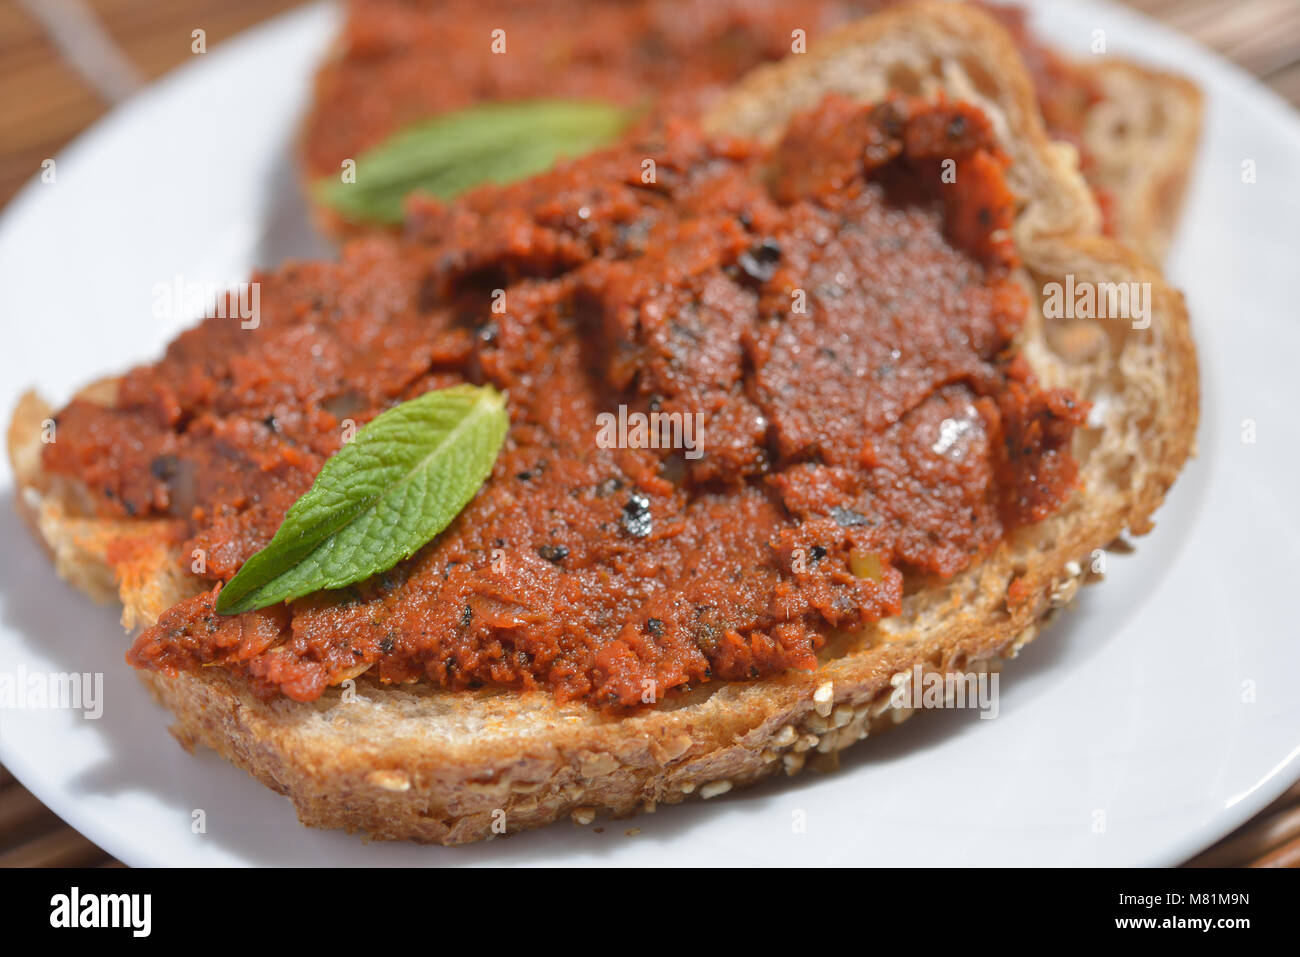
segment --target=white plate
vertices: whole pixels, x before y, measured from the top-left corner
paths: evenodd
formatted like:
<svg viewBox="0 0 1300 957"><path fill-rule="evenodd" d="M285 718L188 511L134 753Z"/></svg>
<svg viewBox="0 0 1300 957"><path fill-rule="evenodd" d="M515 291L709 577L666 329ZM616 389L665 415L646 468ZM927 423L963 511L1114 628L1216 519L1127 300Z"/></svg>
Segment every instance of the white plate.
<svg viewBox="0 0 1300 957"><path fill-rule="evenodd" d="M1300 337L1291 290L1300 218L1300 122L1285 104L1209 53L1129 12L1098 4L1044 5L1037 19L1043 33L1067 49L1087 50L1094 29L1105 29L1110 49L1192 73L1209 92L1208 126L1170 274L1187 292L1205 377L1199 457L1184 473L1135 556L1112 557L1106 584L1085 590L1077 607L1004 671L999 719L980 722L972 711L931 713L849 752L840 774L770 782L756 790L605 825L603 834L565 824L466 850L378 844L299 826L288 802L210 754L187 755L166 734L167 718L121 661L126 643L112 611L94 606L60 582L14 516L9 470L0 479L0 672L104 672L106 707L99 721L58 710L0 710L0 760L59 815L118 858L135 865L564 863L569 864L1170 864L1185 858L1253 815L1300 774L1300 703L1291 686L1300 666L1293 599L1300 511L1296 495ZM0 225L5 421L19 389L32 385L62 402L77 385L156 354L183 323L151 319L153 285L180 274L189 279L238 281L251 266L319 252L296 194L291 140L308 94L311 69L336 27L333 9L314 7L274 21L195 60L110 115L58 157L55 184L33 183L13 202ZM1259 182L1242 184L1241 165L1254 159ZM1245 418L1256 421L1257 443L1240 441ZM191 833L195 809L206 812L206 834ZM797 810L806 814L806 834L791 827Z"/></svg>

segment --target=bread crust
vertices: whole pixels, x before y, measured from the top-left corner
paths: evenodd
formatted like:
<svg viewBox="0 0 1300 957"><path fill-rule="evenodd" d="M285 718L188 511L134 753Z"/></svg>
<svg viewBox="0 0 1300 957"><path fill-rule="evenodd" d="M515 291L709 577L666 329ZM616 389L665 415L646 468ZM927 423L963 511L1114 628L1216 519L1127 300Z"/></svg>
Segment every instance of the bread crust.
<svg viewBox="0 0 1300 957"><path fill-rule="evenodd" d="M1179 220L1202 129L1204 106L1202 91L1187 78L1120 59L1110 59L1098 64L1079 64L1102 92L1102 100L1087 113L1081 140L1093 165L1089 172L1090 180L1110 192L1114 199L1111 225L1115 234L1155 262L1163 262Z"/></svg>
<svg viewBox="0 0 1300 957"><path fill-rule="evenodd" d="M753 682L709 684L630 716L608 717L580 702L558 703L545 691L447 691L422 684L384 688L363 677L353 687L331 688L318 702L263 701L219 667L169 678L146 672L141 677L175 716L174 735L188 748L205 744L291 800L303 824L364 832L378 838L461 844L548 823L564 815L586 824L599 812L623 815L696 796L710 798L775 772L834 765L837 751L912 714L891 701L896 685L917 666L928 672L966 673L995 668L1000 657L1013 657L1075 593L1088 574L1090 556L1125 531L1142 533L1191 450L1197 422L1197 366L1183 301L1142 257L1094 234L1098 214L1077 173L1044 134L1028 81L1000 27L976 10L923 4L883 13L790 65L765 68L741 84L709 121L716 130L776 135L792 84L826 90L872 62L888 83L903 82L907 61L941 78L928 93L974 91L1001 128L1023 191L1015 235L1025 266L1021 279L1032 293L1069 272L1084 281L1151 282L1151 325L1142 331L1114 319L1093 322L1090 334L1062 336L1032 310L1025 323L1023 352L1046 386L1066 386L1104 403L1098 427L1081 429L1075 445L1085 489L1048 520L1015 533L979 566L906 595L903 613L854 634L830 635L818 668ZM127 628L150 624L170 605L202 587L165 547L149 548L159 530L148 522L90 519L77 490L40 469L40 425L51 409L31 392L22 398L9 428L8 447L20 490L16 499L64 577L98 597L120 599ZM869 96L875 86L857 79L846 92ZM112 401L112 380L94 387L100 401ZM124 536L137 538L140 548L113 548Z"/></svg>

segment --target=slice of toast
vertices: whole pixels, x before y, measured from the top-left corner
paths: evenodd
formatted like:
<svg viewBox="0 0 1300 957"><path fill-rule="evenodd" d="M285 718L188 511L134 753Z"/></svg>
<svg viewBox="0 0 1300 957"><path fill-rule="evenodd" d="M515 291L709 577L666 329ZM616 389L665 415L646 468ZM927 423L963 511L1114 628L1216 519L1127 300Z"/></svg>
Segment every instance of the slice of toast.
<svg viewBox="0 0 1300 957"><path fill-rule="evenodd" d="M1117 59L1083 67L1101 94L1097 103L1084 114L1081 141L1089 162L1086 172L1089 182L1111 196L1108 213L1110 231L1156 262L1162 262L1175 233L1201 130L1204 98L1196 85L1182 77Z"/></svg>
<svg viewBox="0 0 1300 957"><path fill-rule="evenodd" d="M1030 27L1031 14L1015 5L976 0L1010 31L1034 80L1050 135L1080 147L1083 174L1104 208L1107 232L1142 252L1156 262L1162 261L1175 229L1200 134L1204 98L1195 84L1182 76L1146 67L1108 52L1070 57L1044 44Z"/></svg>
<svg viewBox="0 0 1300 957"><path fill-rule="evenodd" d="M1003 148L1014 158L1013 182L1021 194L1015 235L1031 300L1050 281L1151 283L1150 326L1142 330L1115 319L1046 324L1036 307L1025 317L1023 353L1046 387L1066 386L1094 402L1096 422L1075 434L1083 488L1049 519L1018 531L977 567L906 595L902 614L828 641L818 668L753 682L708 684L626 717L609 717L579 701L559 705L548 692L450 692L423 684L384 688L360 679L353 693L330 688L317 702L263 701L219 667L167 678L152 672L140 674L176 717L174 733L187 748L204 743L291 800L304 824L363 831L376 837L458 844L548 823L565 814L584 824L598 812L625 814L698 795L709 798L779 770L793 774L808 764L833 763L837 750L911 715L891 702L895 676L921 669L946 673L980 671L1017 652L1074 593L1087 574L1089 555L1124 532L1143 533L1192 448L1199 402L1195 358L1182 299L1144 259L1093 233L1098 215L1076 170L1045 136L1029 83L1003 29L975 9L924 4L885 13L851 27L832 44L760 72L741 84L708 119L714 130L772 136L799 103L813 103L832 88L870 99L894 87L977 101L997 127ZM89 519L78 489L40 469L41 424L51 410L31 393L22 399L7 434L21 505L64 577L99 597L120 599L128 627L154 622L165 608L203 586L180 571L179 556L158 545L149 522ZM86 394L111 402L111 379Z"/></svg>
<svg viewBox="0 0 1300 957"><path fill-rule="evenodd" d="M1030 26L1030 14L1013 4L974 0L1012 33L1017 56L1026 59L1040 96L1052 95L1059 105L1046 111L1049 134L1083 148L1085 180L1105 201L1108 231L1160 263L1175 230L1200 131L1203 99L1198 88L1187 79L1108 54L1070 58L1043 43ZM418 85L411 85L415 67L440 56L440 28L450 13L442 8L385 10L385 16L400 18L401 29L388 22L386 40L378 40L368 0L353 0L348 5L348 21L317 73L317 95L302 128L300 147L304 183L335 174L342 156L360 154L413 118L438 112L432 102L421 102ZM806 26L822 17L863 16L910 0L843 0L801 9L799 22ZM368 112L364 134L358 134L356 89L385 89L392 86L403 92L396 103L387 103L388 113ZM313 216L323 232L340 238L362 234L374 228L350 222L321 204L313 203ZM702 32L698 52L728 18L723 8ZM734 13L740 22L744 20L742 3ZM372 92L363 101L369 108L374 101Z"/></svg>
<svg viewBox="0 0 1300 957"><path fill-rule="evenodd" d="M1096 101L1083 109L1057 112L1058 134L1077 140L1087 158L1083 174L1088 185L1106 196L1107 231L1157 263L1162 261L1175 231L1201 128L1203 97L1196 85L1182 77L1118 58L1066 60L1041 47L1025 27L1023 14L1018 8L990 5L995 18L1016 31L1011 38L1037 59L1050 58L1092 90ZM782 98L774 90L757 101L737 106L734 93L705 120L720 119L719 128L774 137L780 130L774 118L764 115L766 107L775 106L782 118L810 106L807 88L796 85ZM877 100L891 80L872 69L873 54L863 51L856 62L859 72L851 78L847 65L840 76L829 79L830 87ZM990 92L978 88L985 79L976 75L945 77L920 73L915 77L922 92L946 87L979 104ZM763 83L779 89L799 70L796 56L753 72L738 87L755 91ZM853 43L853 26L827 39L819 53L837 57L836 50ZM1060 207L1044 211L1058 228L1093 229L1093 223L1067 223ZM1075 164L1078 158L1074 149L1061 140L1055 147L1062 163ZM1059 201L1082 210L1089 205L1070 194ZM1000 82L1020 72L1009 70L988 82ZM1021 52L1004 48L999 55L1019 58ZM944 10L938 19L955 15L959 24L963 17ZM739 116L726 116L733 108L741 111ZM941 22L934 29L946 32Z"/></svg>

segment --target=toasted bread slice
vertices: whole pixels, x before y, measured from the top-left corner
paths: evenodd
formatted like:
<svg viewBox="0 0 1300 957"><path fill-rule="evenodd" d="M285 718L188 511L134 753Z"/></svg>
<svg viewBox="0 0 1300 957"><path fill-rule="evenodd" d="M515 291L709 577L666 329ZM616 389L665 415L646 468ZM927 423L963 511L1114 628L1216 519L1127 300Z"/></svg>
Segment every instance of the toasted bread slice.
<svg viewBox="0 0 1300 957"><path fill-rule="evenodd" d="M815 51L759 67L742 79L701 121L706 130L775 142L794 115L812 109L829 92L841 93L866 102L879 101L892 91L931 99L941 95L979 106L992 122L1002 148L1013 159L1007 182L1022 201L1015 226L1017 244L1022 247L1041 236L1095 234L1100 228L1100 214L1077 167L1077 152L1070 146L1050 140L1041 121L1031 77L1024 70L1011 36L978 8L929 2L897 7L847 26L818 44Z"/></svg>
<svg viewBox="0 0 1300 957"><path fill-rule="evenodd" d="M1200 132L1203 107L1201 91L1189 79L1115 56L1067 57L1044 44L1029 27L1029 15L1018 7L995 2L975 3L1012 31L1017 56L1026 58L1035 72L1041 71L1039 93L1060 85L1067 102L1079 101L1061 114L1049 118L1049 135L1079 144L1087 157L1084 172L1089 186L1105 197L1108 231L1157 263L1163 259L1176 227ZM426 39L398 48L388 60L363 44L364 53L349 52L345 40L352 28L346 27L320 68L317 79L317 98L303 126L301 147L304 183L335 172L338 160L322 145L348 127L357 104L341 106L332 99L348 69L362 69L371 82L401 84L422 42L435 35L440 12L405 11L409 26ZM341 238L365 233L374 227L350 222L320 203L312 203L313 216L322 232ZM877 12L906 0L850 0L834 12ZM353 2L347 15L362 35L368 32L370 12L363 3ZM373 137L387 126L381 123L360 141L351 144L352 154L374 146ZM416 106L407 100L387 121L394 124Z"/></svg>
<svg viewBox="0 0 1300 957"><path fill-rule="evenodd" d="M1088 179L1113 197L1109 212L1111 231L1155 262L1162 261L1174 236L1201 131L1204 98L1197 86L1185 78L1122 60L1112 60L1084 67L1101 93L1099 101L1083 116L1082 144L1089 158Z"/></svg>
<svg viewBox="0 0 1300 957"><path fill-rule="evenodd" d="M171 677L141 673L176 718L174 732L184 745L205 744L290 799L304 824L363 831L376 837L458 844L545 824L565 814L586 823L599 811L624 814L697 795L709 798L779 770L793 774L809 763L833 762L836 751L911 714L891 704L892 677L921 668L951 673L981 670L1014 653L1078 590L1089 554L1125 532L1143 533L1192 447L1197 418L1197 368L1182 300L1142 258L1090 233L1098 216L1077 173L1043 132L1028 82L1001 28L974 9L924 6L889 12L854 26L836 42L745 81L709 119L715 130L774 135L794 107L838 88L870 99L894 87L978 100L1014 158L1022 211L1015 231L1029 291L1052 280L1150 282L1150 326L1142 330L1112 318L1047 328L1035 309L1025 319L1023 352L1046 386L1067 386L1096 402L1097 422L1075 436L1083 488L1053 517L1016 533L976 568L909 593L901 615L828 641L818 668L754 682L709 684L626 717L609 717L581 702L559 703L547 692L451 692L422 684L386 688L360 678L353 693L332 689L316 702L262 701L220 667ZM88 519L78 491L40 469L40 426L51 410L30 393L21 402L7 435L22 505L65 578L99 596L120 598L127 626L153 622L165 608L203 586L178 571L180 557L152 544L147 522ZM111 399L112 381L97 386L97 395Z"/></svg>
<svg viewBox="0 0 1300 957"><path fill-rule="evenodd" d="M976 0L1011 32L1035 81L1050 135L1080 146L1083 174L1104 208L1107 232L1158 262L1162 261L1180 215L1184 190L1194 160L1203 111L1202 94L1195 84L1182 76L1149 68L1109 53L1068 56L1043 43L1030 27L1031 14L1014 5Z"/></svg>

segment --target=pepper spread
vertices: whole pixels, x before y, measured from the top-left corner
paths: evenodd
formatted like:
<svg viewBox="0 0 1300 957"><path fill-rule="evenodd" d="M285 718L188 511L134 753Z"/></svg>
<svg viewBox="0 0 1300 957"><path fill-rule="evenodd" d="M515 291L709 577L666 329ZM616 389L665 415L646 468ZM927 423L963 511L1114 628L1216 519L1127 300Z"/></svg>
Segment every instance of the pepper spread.
<svg viewBox="0 0 1300 957"><path fill-rule="evenodd" d="M625 105L651 104L664 116L691 115L754 66L790 55L798 30L809 47L838 27L903 0L682 0L475 0L351 0L336 52L317 73L314 105L303 130L303 159L310 176L336 176L344 159L354 158L408 125L483 101L594 95ZM977 4L1007 27L1028 68L1049 133L1080 148L1084 175L1091 180L1091 163L1081 144L1085 116L1101 95L1088 74L1041 43L1028 27L1023 9L1010 5L986 2ZM1092 183L1103 211L1110 207L1109 195Z"/></svg>
<svg viewBox="0 0 1300 957"><path fill-rule="evenodd" d="M1039 520L1059 506L1078 484L1068 444L1087 407L1065 390L1041 390L1013 343L1028 301L1011 276L1013 201L988 121L974 106L893 99L868 108L833 96L793 123L777 147L707 137L683 122L640 132L637 140L508 187L483 187L450 204L416 201L403 240L373 237L350 243L338 263L295 263L261 277L261 322L255 330L215 317L177 338L161 361L129 372L111 409L76 400L58 415L59 441L44 448L46 468L82 479L104 515L170 516L185 564L200 549L209 581L223 582L270 539L287 509L341 443L345 419L362 424L393 404L459 381L489 382L507 394L511 429L490 479L447 530L408 561L359 585L232 617L214 614L216 586L170 609L133 644L131 663L169 673L216 663L244 674L260 692L307 700L361 671L381 682L432 681L447 687L549 687L556 696L620 710L709 679L748 679L815 665L826 635L899 612L905 574L951 576L989 553L1015 525ZM597 415L618 408L702 415L699 458L671 449L599 447ZM957 182L943 182L945 159L956 160ZM643 182L644 158L654 159L654 182Z"/></svg>

